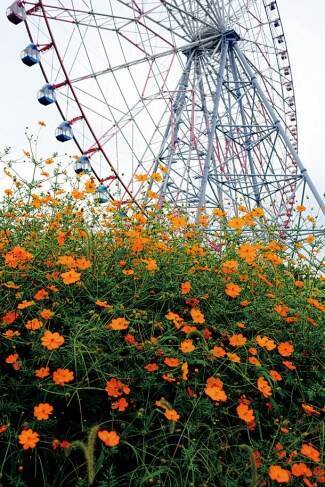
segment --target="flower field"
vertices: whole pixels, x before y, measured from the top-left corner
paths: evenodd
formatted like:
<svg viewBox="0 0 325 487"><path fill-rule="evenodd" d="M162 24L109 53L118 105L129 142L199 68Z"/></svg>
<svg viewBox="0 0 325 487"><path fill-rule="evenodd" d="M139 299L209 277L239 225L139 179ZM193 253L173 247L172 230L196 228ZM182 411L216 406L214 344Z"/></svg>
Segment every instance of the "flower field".
<svg viewBox="0 0 325 487"><path fill-rule="evenodd" d="M90 202L94 188L92 181L82 176L70 192L55 183L45 191L40 184L23 185L13 178L0 203L0 486L42 486L155 486L176 487L305 485L309 487L324 485L325 475L322 464L324 397L321 386L324 373L322 349L324 330L323 280L319 269L310 265L322 244L309 235L292 251L273 234L265 219L263 210L243 210L238 217L229 219L221 210L215 210L214 218L220 223L218 232L208 238L204 230L209 218L202 214L199 225L191 224L185 215L158 209L154 203L143 212L130 205L125 211L117 201L104 207ZM47 163L35 163L37 170L44 172Z"/></svg>

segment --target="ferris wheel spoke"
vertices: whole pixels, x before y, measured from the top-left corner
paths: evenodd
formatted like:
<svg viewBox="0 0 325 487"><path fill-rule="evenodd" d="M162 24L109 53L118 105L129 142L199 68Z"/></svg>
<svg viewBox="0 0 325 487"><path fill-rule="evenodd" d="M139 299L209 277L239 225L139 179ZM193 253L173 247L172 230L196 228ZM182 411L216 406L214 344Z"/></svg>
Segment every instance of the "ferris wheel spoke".
<svg viewBox="0 0 325 487"><path fill-rule="evenodd" d="M164 0L163 3L164 6L168 6L171 10L180 14L188 21L194 21L194 25L198 25L197 26L201 24L209 28L211 27L209 23L202 19L197 16L193 15L190 11L187 11L183 9L178 6L176 0L173 0L173 3L170 2L166 0Z"/></svg>
<svg viewBox="0 0 325 487"><path fill-rule="evenodd" d="M153 17L154 14L161 14L162 7L161 2L157 0L156 3L153 3L154 6L150 8L147 12L141 11L141 14L137 9L137 13L160 28L168 32L174 36L185 41L189 38L181 34L183 30L181 25L180 27L180 32L175 30L174 26L167 25L168 13L165 8L164 10L166 17L162 20L158 20ZM120 4L127 8L132 10L134 14L134 10L133 1L131 6L127 1L121 0L115 0ZM132 17L133 22L135 17Z"/></svg>

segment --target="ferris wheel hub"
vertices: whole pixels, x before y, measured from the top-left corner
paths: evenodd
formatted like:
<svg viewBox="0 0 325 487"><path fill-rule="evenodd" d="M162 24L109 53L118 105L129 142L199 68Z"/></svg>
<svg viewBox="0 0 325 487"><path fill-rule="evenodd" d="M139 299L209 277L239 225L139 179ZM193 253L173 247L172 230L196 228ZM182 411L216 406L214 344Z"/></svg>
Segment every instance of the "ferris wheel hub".
<svg viewBox="0 0 325 487"><path fill-rule="evenodd" d="M220 33L217 29L213 27L208 27L198 33L192 40L194 45L192 45L182 51L187 57L194 52L198 52L203 50L221 51L222 46L226 41L230 45L234 44L241 40L240 35L233 29Z"/></svg>

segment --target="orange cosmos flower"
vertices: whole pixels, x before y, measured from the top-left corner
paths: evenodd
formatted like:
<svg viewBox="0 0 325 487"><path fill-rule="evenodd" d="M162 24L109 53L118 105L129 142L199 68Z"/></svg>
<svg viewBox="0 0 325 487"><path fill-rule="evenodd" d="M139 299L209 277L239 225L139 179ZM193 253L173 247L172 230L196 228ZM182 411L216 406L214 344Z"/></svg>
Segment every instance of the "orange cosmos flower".
<svg viewBox="0 0 325 487"><path fill-rule="evenodd" d="M264 348L269 351L271 351L276 348L276 344L275 344L274 340L270 339L266 336L264 336L262 337L258 335L256 338L256 341L260 347Z"/></svg>
<svg viewBox="0 0 325 487"><path fill-rule="evenodd" d="M96 190L96 185L94 180L92 179L87 181L86 182L84 187L84 191L87 193L94 193Z"/></svg>
<svg viewBox="0 0 325 487"><path fill-rule="evenodd" d="M113 378L108 381L107 381L105 386L105 390L110 397L117 397L115 398L122 396L123 393L127 395L130 393L130 388L121 381L115 378Z"/></svg>
<svg viewBox="0 0 325 487"><path fill-rule="evenodd" d="M182 326L181 331L184 333L188 334L198 330L199 329L195 326L186 325Z"/></svg>
<svg viewBox="0 0 325 487"><path fill-rule="evenodd" d="M59 290L56 286L52 285L47 286L48 289L55 293L59 292Z"/></svg>
<svg viewBox="0 0 325 487"><path fill-rule="evenodd" d="M61 274L61 278L62 278L64 284L68 285L73 284L79 281L80 281L81 274L77 272L72 269L72 270L69 271Z"/></svg>
<svg viewBox="0 0 325 487"><path fill-rule="evenodd" d="M38 378L42 379L49 376L50 375L50 371L49 367L42 367L40 368L35 370L35 376Z"/></svg>
<svg viewBox="0 0 325 487"><path fill-rule="evenodd" d="M48 330L47 329L41 339L42 345L49 350L53 350L58 348L63 345L65 340L64 337L57 332L52 333Z"/></svg>
<svg viewBox="0 0 325 487"><path fill-rule="evenodd" d="M8 329L7 331L3 333L3 336L7 339L11 340L16 336L20 336L20 332L12 330L13 329Z"/></svg>
<svg viewBox="0 0 325 487"><path fill-rule="evenodd" d="M156 363L150 363L143 367L149 372L154 372L158 370L158 364Z"/></svg>
<svg viewBox="0 0 325 487"><path fill-rule="evenodd" d="M294 350L294 348L291 342L283 342L278 345L278 351L280 355L286 357L291 356Z"/></svg>
<svg viewBox="0 0 325 487"><path fill-rule="evenodd" d="M4 425L0 425L0 434L4 433L5 432L6 432L9 426L9 424L5 425L3 424Z"/></svg>
<svg viewBox="0 0 325 487"><path fill-rule="evenodd" d="M237 272L238 270L238 262L234 260L230 260L226 261L222 264L221 269L224 274L232 274Z"/></svg>
<svg viewBox="0 0 325 487"><path fill-rule="evenodd" d="M191 288L191 283L188 281L181 283L181 294L188 294L190 292Z"/></svg>
<svg viewBox="0 0 325 487"><path fill-rule="evenodd" d="M128 328L128 326L129 322L124 318L115 318L117 319L113 319L107 326L106 324L106 328L108 328L112 330L124 330Z"/></svg>
<svg viewBox="0 0 325 487"><path fill-rule="evenodd" d="M113 402L111 406L112 410L116 410L116 409L120 412L124 412L127 408L129 404L127 400L123 397L119 399L118 400L118 401Z"/></svg>
<svg viewBox="0 0 325 487"><path fill-rule="evenodd" d="M57 261L58 263L59 264L69 268L73 268L76 267L76 261L74 257L69 255L61 255L63 256L59 256Z"/></svg>
<svg viewBox="0 0 325 487"><path fill-rule="evenodd" d="M303 288L304 286L304 282L302 281L296 280L295 282L294 280L294 285L299 288Z"/></svg>
<svg viewBox="0 0 325 487"><path fill-rule="evenodd" d="M53 317L54 313L52 310L48 309L43 309L40 313L40 315L43 319L48 320L46 319L51 319Z"/></svg>
<svg viewBox="0 0 325 487"><path fill-rule="evenodd" d="M313 469L313 474L316 478L316 479L320 484L324 484L325 482L325 470L322 468L318 466Z"/></svg>
<svg viewBox="0 0 325 487"><path fill-rule="evenodd" d="M247 423L251 423L255 420L254 413L253 409L250 409L248 405L244 403L240 403L237 407L236 410L239 417L241 419L245 422Z"/></svg>
<svg viewBox="0 0 325 487"><path fill-rule="evenodd" d="M151 190L148 190L147 193L148 198L153 199L158 199L159 197L158 193L155 192Z"/></svg>
<svg viewBox="0 0 325 487"><path fill-rule="evenodd" d="M32 300L32 301L23 300L22 302L18 304L17 308L20 309L24 309L30 307L36 303Z"/></svg>
<svg viewBox="0 0 325 487"><path fill-rule="evenodd" d="M283 380L283 379L280 373L275 370L270 370L269 373L270 377L275 381L279 381Z"/></svg>
<svg viewBox="0 0 325 487"><path fill-rule="evenodd" d="M248 243L245 243L240 246L238 251L237 252L238 256L244 260L249 264L253 263L256 257L256 250L255 246Z"/></svg>
<svg viewBox="0 0 325 487"><path fill-rule="evenodd" d="M164 415L167 419L171 421L176 422L180 419L180 415L177 413L175 409L169 409L165 411Z"/></svg>
<svg viewBox="0 0 325 487"><path fill-rule="evenodd" d="M34 331L41 328L43 325L42 321L39 320L35 318L35 319L28 320L25 325L26 328L32 331Z"/></svg>
<svg viewBox="0 0 325 487"><path fill-rule="evenodd" d="M120 438L118 434L114 431L100 430L102 431L98 431L98 437L105 445L109 447L113 447L117 446L120 442Z"/></svg>
<svg viewBox="0 0 325 487"><path fill-rule="evenodd" d="M161 174L157 173L152 173L151 177L154 181L159 182L163 181L162 180L162 178Z"/></svg>
<svg viewBox="0 0 325 487"><path fill-rule="evenodd" d="M173 321L173 323L175 326L175 327L179 329L181 327L184 320L176 313L174 313L170 311L165 316L166 319L170 321Z"/></svg>
<svg viewBox="0 0 325 487"><path fill-rule="evenodd" d="M290 480L290 472L277 465L271 465L269 469L269 476L270 478L278 483L288 483Z"/></svg>
<svg viewBox="0 0 325 487"><path fill-rule="evenodd" d="M313 461L317 463L320 462L320 454L318 450L311 445L309 444L303 444L300 451L302 455L306 456L308 458Z"/></svg>
<svg viewBox="0 0 325 487"><path fill-rule="evenodd" d="M172 358L168 357L164 359L164 362L167 366L172 367L178 367L180 364L180 362L178 358Z"/></svg>
<svg viewBox="0 0 325 487"><path fill-rule="evenodd" d="M187 217L183 216L176 216L178 215L170 217L170 219L171 225L173 230L176 230L184 228L187 226L188 221Z"/></svg>
<svg viewBox="0 0 325 487"><path fill-rule="evenodd" d="M146 263L146 268L147 270L152 272L158 270L158 267L155 259L145 259L142 261Z"/></svg>
<svg viewBox="0 0 325 487"><path fill-rule="evenodd" d="M289 307L281 304L278 304L274 306L274 310L282 317L286 317L289 311Z"/></svg>
<svg viewBox="0 0 325 487"><path fill-rule="evenodd" d="M225 356L226 355L226 351L221 347L215 346L211 351L211 353L214 357L219 358L221 358Z"/></svg>
<svg viewBox="0 0 325 487"><path fill-rule="evenodd" d="M193 341L194 340L188 339L184 340L183 340L180 345L180 350L184 353L189 353L195 350L196 347L194 346Z"/></svg>
<svg viewBox="0 0 325 487"><path fill-rule="evenodd" d="M146 174L137 174L139 175L135 175L135 180L138 182L146 182L148 179L148 175Z"/></svg>
<svg viewBox="0 0 325 487"><path fill-rule="evenodd" d="M123 269L122 272L124 275L129 276L134 275L134 270L132 269Z"/></svg>
<svg viewBox="0 0 325 487"><path fill-rule="evenodd" d="M17 363L19 359L19 355L16 353L12 354L11 354L6 357L5 362L5 363L9 364L13 364Z"/></svg>
<svg viewBox="0 0 325 487"><path fill-rule="evenodd" d="M270 262L275 265L280 265L283 261L277 254L270 252L268 252L264 254L264 258Z"/></svg>
<svg viewBox="0 0 325 487"><path fill-rule="evenodd" d="M261 208L257 207L253 209L250 213L253 217L255 217L260 218L264 216L265 214L264 210Z"/></svg>
<svg viewBox="0 0 325 487"><path fill-rule="evenodd" d="M316 410L313 406L306 404L301 404L302 408L307 415L311 415L313 414L320 415L319 411Z"/></svg>
<svg viewBox="0 0 325 487"><path fill-rule="evenodd" d="M283 446L279 441L275 446L274 449L276 452L277 457L281 459L286 457L287 454Z"/></svg>
<svg viewBox="0 0 325 487"><path fill-rule="evenodd" d="M305 463L297 463L291 466L291 470L292 474L296 477L300 477L304 476L309 477L313 475L311 470L309 469Z"/></svg>
<svg viewBox="0 0 325 487"><path fill-rule="evenodd" d="M33 259L33 255L27 251L22 247L18 246L16 246L4 256L5 262L6 265L11 268L19 269L23 269L25 268L27 263L31 261Z"/></svg>
<svg viewBox="0 0 325 487"><path fill-rule="evenodd" d="M213 215L215 216L222 217L226 216L226 214L223 210L219 208L215 208L213 211Z"/></svg>
<svg viewBox="0 0 325 487"><path fill-rule="evenodd" d="M80 270L85 270L91 267L92 266L91 262L87 259L85 258L87 257L81 256L83 257L76 258L75 261L76 267Z"/></svg>
<svg viewBox="0 0 325 487"><path fill-rule="evenodd" d="M190 312L191 316L193 322L196 323L202 324L205 323L205 318L202 312L197 308L192 308Z"/></svg>
<svg viewBox="0 0 325 487"><path fill-rule="evenodd" d="M108 301L104 301L96 300L95 304L100 307L104 308L108 308L113 307L106 302Z"/></svg>
<svg viewBox="0 0 325 487"><path fill-rule="evenodd" d="M310 299L307 299L307 302L314 307L320 311L325 311L325 306L324 306L317 300L312 298L308 298Z"/></svg>
<svg viewBox="0 0 325 487"><path fill-rule="evenodd" d="M184 362L181 367L182 373L182 378L185 382L188 378L189 368L187 363L185 362Z"/></svg>
<svg viewBox="0 0 325 487"><path fill-rule="evenodd" d="M239 218L235 217L231 219L230 219L227 224L229 228L235 229L238 230L242 229L245 225L245 221L244 218Z"/></svg>
<svg viewBox="0 0 325 487"><path fill-rule="evenodd" d="M259 390L263 395L266 398L270 397L272 394L272 389L268 383L263 377L259 377L257 381L257 386Z"/></svg>
<svg viewBox="0 0 325 487"><path fill-rule="evenodd" d="M137 344L138 346L138 343L135 337L131 334L128 334L124 336L124 340L127 344L136 346Z"/></svg>
<svg viewBox="0 0 325 487"><path fill-rule="evenodd" d="M294 364L290 361L282 361L282 364L290 370L296 370L296 368Z"/></svg>
<svg viewBox="0 0 325 487"><path fill-rule="evenodd" d="M2 322L7 325L9 325L15 322L19 315L16 311L9 311L3 315L2 318Z"/></svg>
<svg viewBox="0 0 325 487"><path fill-rule="evenodd" d="M235 353L229 353L228 351L227 355L228 359L233 362L236 363L240 363L241 361L240 357Z"/></svg>
<svg viewBox="0 0 325 487"><path fill-rule="evenodd" d="M49 417L53 412L53 406L48 403L39 403L38 405L34 407L34 417L39 420L47 420Z"/></svg>
<svg viewBox="0 0 325 487"><path fill-rule="evenodd" d="M169 374L163 374L162 377L165 381L170 382L168 383L176 382L176 379Z"/></svg>
<svg viewBox="0 0 325 487"><path fill-rule="evenodd" d="M225 294L232 298L235 298L239 296L241 292L241 287L236 284L232 283L228 283L230 284L227 284L225 290Z"/></svg>
<svg viewBox="0 0 325 487"><path fill-rule="evenodd" d="M231 346L236 347L243 346L247 342L247 338L245 338L241 333L239 334L232 335L229 339L229 342Z"/></svg>
<svg viewBox="0 0 325 487"><path fill-rule="evenodd" d="M248 361L253 365L257 366L261 366L261 362L255 357L249 357Z"/></svg>
<svg viewBox="0 0 325 487"><path fill-rule="evenodd" d="M301 213L305 211L306 211L306 207L303 205L299 205L296 207L296 211L300 213Z"/></svg>
<svg viewBox="0 0 325 487"><path fill-rule="evenodd" d="M79 199L83 199L84 197L84 192L82 191L80 191L76 189L75 189L71 191L71 195L73 198L78 200Z"/></svg>
<svg viewBox="0 0 325 487"><path fill-rule="evenodd" d="M48 292L44 289L40 289L42 290L37 291L35 295L34 294L34 299L38 301L45 299L48 297Z"/></svg>
<svg viewBox="0 0 325 487"><path fill-rule="evenodd" d="M18 436L19 442L23 447L24 450L31 449L35 448L37 443L39 442L39 434L31 429L26 429L21 432L22 433Z"/></svg>
<svg viewBox="0 0 325 487"><path fill-rule="evenodd" d="M206 382L206 386L204 390L205 394L207 395L213 400L217 402L224 402L228 399L226 394L224 390L223 389L223 383L219 378L211 377L209 378L208 378Z"/></svg>
<svg viewBox="0 0 325 487"><path fill-rule="evenodd" d="M70 382L74 380L74 373L68 369L65 369L59 368L54 371L52 376L53 378L54 383L58 385L62 385L62 386L66 383Z"/></svg>

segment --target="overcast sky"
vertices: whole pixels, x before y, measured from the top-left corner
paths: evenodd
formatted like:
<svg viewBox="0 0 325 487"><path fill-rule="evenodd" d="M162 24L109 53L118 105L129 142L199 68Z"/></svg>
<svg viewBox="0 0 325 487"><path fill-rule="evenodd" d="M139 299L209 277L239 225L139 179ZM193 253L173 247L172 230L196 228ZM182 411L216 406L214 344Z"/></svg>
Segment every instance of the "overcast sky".
<svg viewBox="0 0 325 487"><path fill-rule="evenodd" d="M325 188L325 83L325 39L324 34L325 0L277 0L287 39L294 80L298 113L298 124L300 147L300 155L320 192L323 193ZM7 21L5 14L6 1L10 4L10 0L2 0L0 15L0 36L2 51L0 62L1 73L0 84L0 106L1 112L0 129L0 147L11 146L18 155L26 145L24 134L26 126L34 127L38 120L45 120L47 124L44 134L41 150L44 157L57 150L62 152L62 144L56 143L53 132L60 119L54 107L43 108L36 100L36 92L44 83L39 69L35 67L30 69L23 65L19 59L19 54L28 42L27 35L22 24L15 26Z"/></svg>

